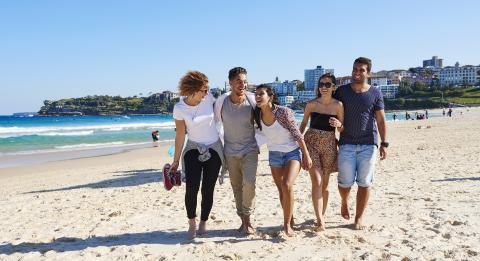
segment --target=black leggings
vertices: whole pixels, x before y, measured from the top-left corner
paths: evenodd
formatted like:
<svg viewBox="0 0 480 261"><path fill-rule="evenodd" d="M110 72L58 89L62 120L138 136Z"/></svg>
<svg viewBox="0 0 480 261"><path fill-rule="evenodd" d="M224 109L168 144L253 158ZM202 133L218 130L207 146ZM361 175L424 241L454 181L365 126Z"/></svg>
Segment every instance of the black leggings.
<svg viewBox="0 0 480 261"><path fill-rule="evenodd" d="M219 155L212 149L208 149L211 154L211 158L205 162L201 162L197 159L200 154L197 149L192 149L185 153L184 159L185 165L186 184L185 203L188 218L192 219L196 217L197 196L200 185L200 181L202 177L202 183L201 192L202 196L201 209L201 221L207 221L213 204L213 197L215 185L217 180L220 168L222 164Z"/></svg>

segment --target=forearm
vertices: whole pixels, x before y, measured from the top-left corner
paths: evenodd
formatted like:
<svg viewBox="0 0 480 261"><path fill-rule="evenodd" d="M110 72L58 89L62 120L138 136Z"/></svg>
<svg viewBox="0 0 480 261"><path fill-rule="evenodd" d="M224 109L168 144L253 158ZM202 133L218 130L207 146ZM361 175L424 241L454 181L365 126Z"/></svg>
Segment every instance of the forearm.
<svg viewBox="0 0 480 261"><path fill-rule="evenodd" d="M303 134L305 130L307 123L302 121L299 128L301 134L302 133Z"/></svg>
<svg viewBox="0 0 480 261"><path fill-rule="evenodd" d="M309 156L309 153L305 143L304 139L300 139L302 140L298 140L297 142L303 155L305 156Z"/></svg>
<svg viewBox="0 0 480 261"><path fill-rule="evenodd" d="M380 121L377 123L378 129L379 134L382 142L385 141L387 141L386 124L384 120L382 121Z"/></svg>
<svg viewBox="0 0 480 261"><path fill-rule="evenodd" d="M185 134L180 134L176 133L178 134L175 137L175 149L174 158L174 162L179 162L180 158L182 154L185 138Z"/></svg>

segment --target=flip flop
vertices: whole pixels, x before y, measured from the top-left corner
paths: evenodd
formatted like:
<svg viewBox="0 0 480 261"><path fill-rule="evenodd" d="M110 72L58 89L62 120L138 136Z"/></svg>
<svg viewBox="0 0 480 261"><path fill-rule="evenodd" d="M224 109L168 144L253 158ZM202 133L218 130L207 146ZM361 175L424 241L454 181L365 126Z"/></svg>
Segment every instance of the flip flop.
<svg viewBox="0 0 480 261"><path fill-rule="evenodd" d="M172 181L170 177L170 171L171 165L168 163L164 165L163 170L163 176L164 186L167 191L171 190L173 186Z"/></svg>

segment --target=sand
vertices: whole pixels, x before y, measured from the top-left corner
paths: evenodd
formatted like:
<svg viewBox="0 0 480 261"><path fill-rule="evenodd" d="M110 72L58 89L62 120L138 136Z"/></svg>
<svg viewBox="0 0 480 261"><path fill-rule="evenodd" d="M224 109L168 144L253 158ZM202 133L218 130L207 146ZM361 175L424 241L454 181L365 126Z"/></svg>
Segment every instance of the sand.
<svg viewBox="0 0 480 261"><path fill-rule="evenodd" d="M277 192L270 174L266 150L262 149L258 168L256 208L252 218L258 232L254 235L245 236L237 232L239 220L235 213L233 197L228 178L225 184L216 186L214 206L208 223L209 233L194 240L186 240L187 220L183 202L184 186L165 191L159 170L169 159L166 147L141 149L113 155L57 162L0 170L0 260L256 260L261 258L280 260L473 260L480 260L480 166L478 159L480 152L480 108L473 108L451 118L433 118L426 121L401 121L388 123L388 139L391 145L387 160L379 162L369 204L366 211L367 230L353 231L350 221L343 220L340 215L339 195L336 185L336 174L332 174L330 185L330 201L326 216L326 231L318 233L313 231L314 215L310 197L311 184L308 174L302 171L295 185L295 216L298 230L292 239L281 234L283 219ZM354 214L354 197L351 197L350 212Z"/></svg>

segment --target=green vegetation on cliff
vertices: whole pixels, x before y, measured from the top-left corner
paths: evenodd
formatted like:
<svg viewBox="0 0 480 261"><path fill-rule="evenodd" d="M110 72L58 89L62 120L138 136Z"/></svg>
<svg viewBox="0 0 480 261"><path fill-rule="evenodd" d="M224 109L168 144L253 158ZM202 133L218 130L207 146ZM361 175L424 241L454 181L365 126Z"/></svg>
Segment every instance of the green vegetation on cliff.
<svg viewBox="0 0 480 261"><path fill-rule="evenodd" d="M154 94L148 97L131 97L109 96L90 96L79 98L72 98L53 101L48 100L44 101L44 106L38 111L39 115L117 115L140 114L155 114L168 113L172 112L174 104L178 101L178 98L173 98L169 95L164 93Z"/></svg>
<svg viewBox="0 0 480 261"><path fill-rule="evenodd" d="M447 107L449 103L453 103L471 106L476 106L480 105L480 88L466 88L458 87L436 88L412 88L404 86L400 86L398 95L396 99L385 99L386 110L408 110L415 109L436 108Z"/></svg>

